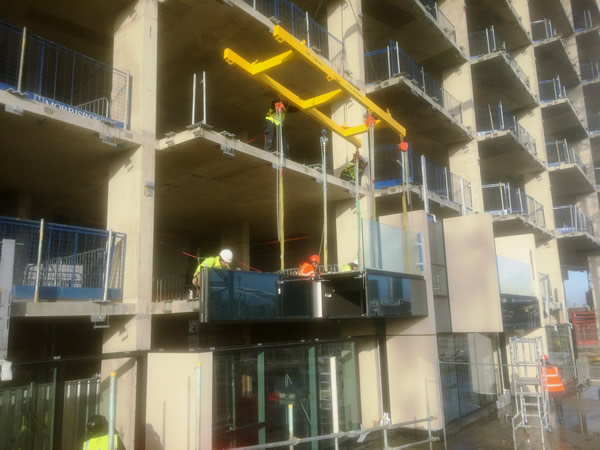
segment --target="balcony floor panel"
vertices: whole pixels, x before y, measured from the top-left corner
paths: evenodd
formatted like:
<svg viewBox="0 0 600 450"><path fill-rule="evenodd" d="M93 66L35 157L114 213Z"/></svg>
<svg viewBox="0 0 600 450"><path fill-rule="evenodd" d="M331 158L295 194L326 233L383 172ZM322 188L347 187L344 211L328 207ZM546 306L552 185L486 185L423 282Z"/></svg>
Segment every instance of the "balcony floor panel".
<svg viewBox="0 0 600 450"><path fill-rule="evenodd" d="M542 242L550 240L554 237L552 232L545 228L542 228L529 221L522 216L517 214L509 214L505 215L493 215L493 225L495 237L499 237L512 236L524 234L533 234L537 242Z"/></svg>
<svg viewBox="0 0 600 450"><path fill-rule="evenodd" d="M553 192L558 193L562 196L571 196L590 193L596 190L595 186L580 167L573 163L570 163L553 166L549 166L548 170L550 174L551 184Z"/></svg>
<svg viewBox="0 0 600 450"><path fill-rule="evenodd" d="M549 102L542 103L542 112L545 134L553 136L560 136L569 139L579 140L587 137L587 131L584 127L569 99L560 99Z"/></svg>
<svg viewBox="0 0 600 450"><path fill-rule="evenodd" d="M364 30L365 42L368 49L386 47L390 40L397 40L401 48L414 58L417 63L425 66L427 70L437 71L465 63L469 57L448 36L418 0L379 0L363 2ZM414 39L417 34L420 39Z"/></svg>
<svg viewBox="0 0 600 450"><path fill-rule="evenodd" d="M564 42L560 36L541 41L534 44L536 59L538 67L538 79L549 79L557 75L565 85L570 86L577 85L580 81L580 77L577 70L569 58Z"/></svg>
<svg viewBox="0 0 600 450"><path fill-rule="evenodd" d="M497 180L508 179L516 175L522 175L541 172L545 167L543 161L526 151L522 144L518 141L512 131L506 130L478 136L480 154L482 169L482 173L489 179Z"/></svg>
<svg viewBox="0 0 600 450"><path fill-rule="evenodd" d="M402 192L403 188L400 186L394 186L376 190L377 211L378 215L395 214L402 210ZM461 206L455 202L449 201L442 197L429 191L429 204L430 212L441 218L455 217L461 214ZM424 206L421 187L410 185L410 197L411 205L407 205L410 211L423 210Z"/></svg>
<svg viewBox="0 0 600 450"><path fill-rule="evenodd" d="M507 110L516 110L537 104L537 100L531 91L517 75L515 71L510 65L505 55L501 52L496 52L491 54L478 57L471 60L474 86L474 94L479 104L491 104L496 102L501 99Z"/></svg>
<svg viewBox="0 0 600 450"><path fill-rule="evenodd" d="M446 145L466 142L472 139L472 135L468 129L450 115L445 109L430 98L409 80L402 76L398 76L369 86L367 91L369 96L384 109L389 108L394 118L405 126L412 136L420 134L428 136L432 139Z"/></svg>

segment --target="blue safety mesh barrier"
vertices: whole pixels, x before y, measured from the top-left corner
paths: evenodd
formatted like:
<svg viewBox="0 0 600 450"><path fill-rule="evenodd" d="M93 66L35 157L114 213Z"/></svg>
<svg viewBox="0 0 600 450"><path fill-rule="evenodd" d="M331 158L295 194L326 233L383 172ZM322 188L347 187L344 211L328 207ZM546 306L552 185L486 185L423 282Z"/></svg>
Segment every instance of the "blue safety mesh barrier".
<svg viewBox="0 0 600 450"><path fill-rule="evenodd" d="M594 27L594 22L593 22L591 10L587 9L589 10L584 10L573 14L574 28L576 32L582 31L590 29Z"/></svg>
<svg viewBox="0 0 600 450"><path fill-rule="evenodd" d="M455 27L443 12L439 8L437 4L434 0L420 0L420 1L428 12L444 31L449 37L452 41L456 43L456 34Z"/></svg>
<svg viewBox="0 0 600 450"><path fill-rule="evenodd" d="M113 232L109 243L109 231L51 223L45 223L42 238L41 254L39 274L40 298L102 299L108 273L108 288L112 299L120 298L123 285L126 237L123 233ZM13 293L16 298L29 298L35 285L38 269L37 265L41 222L28 220L0 217L0 240L5 239L15 240L15 256L13 268Z"/></svg>
<svg viewBox="0 0 600 450"><path fill-rule="evenodd" d="M586 81L591 81L595 80L600 79L600 63L597 61L589 61L580 63L581 71L581 80L585 82Z"/></svg>
<svg viewBox="0 0 600 450"><path fill-rule="evenodd" d="M550 102L556 100L562 99L567 97L566 87L561 83L559 75L550 80L543 80L539 81L539 94L541 102Z"/></svg>
<svg viewBox="0 0 600 450"><path fill-rule="evenodd" d="M532 39L535 43L541 41L555 37L557 34L556 29L553 27L550 19L541 19L543 20L531 21Z"/></svg>
<svg viewBox="0 0 600 450"><path fill-rule="evenodd" d="M24 35L23 30L0 21L0 89L18 89L21 57L23 61L21 84L20 88L22 93L32 100L82 116L109 122L119 127L124 127L127 121L128 109L128 74L63 46L29 32ZM23 39L25 39L24 55L21 55Z"/></svg>

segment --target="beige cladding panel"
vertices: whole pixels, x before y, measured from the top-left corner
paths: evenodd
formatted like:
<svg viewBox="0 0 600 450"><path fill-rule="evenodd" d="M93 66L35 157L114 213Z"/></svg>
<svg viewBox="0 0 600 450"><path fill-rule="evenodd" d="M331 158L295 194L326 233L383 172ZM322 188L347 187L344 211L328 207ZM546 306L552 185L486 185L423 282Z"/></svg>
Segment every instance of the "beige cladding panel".
<svg viewBox="0 0 600 450"><path fill-rule="evenodd" d="M502 332L502 320L500 306L500 297L492 219L489 214L477 214L444 220L444 232L452 328L452 332Z"/></svg>
<svg viewBox="0 0 600 450"><path fill-rule="evenodd" d="M380 383L378 367L379 358L378 353L379 352L375 338L371 339L361 339L357 341L358 364L360 387L359 385L361 408L361 417L363 426L367 428L370 427L378 426L381 418L381 412L382 406L380 396Z"/></svg>
<svg viewBox="0 0 600 450"><path fill-rule="evenodd" d="M443 410L439 395L441 388L439 384L438 366L437 336L402 336L388 337L387 342L388 372L390 391L390 402L392 423L404 422L427 417L426 405L429 401L430 414L438 418L432 422L432 428L436 430L440 429L443 418ZM427 423L424 422L413 426L418 429L427 429Z"/></svg>
<svg viewBox="0 0 600 450"><path fill-rule="evenodd" d="M150 353L148 357L148 366L146 420L146 448L170 450L195 450L196 448L207 449L212 448L212 385L213 357L212 353L189 354L183 353L170 354L164 353ZM197 363L201 363L201 387L200 446L197 448L196 432L196 419L197 415L196 396L196 369Z"/></svg>

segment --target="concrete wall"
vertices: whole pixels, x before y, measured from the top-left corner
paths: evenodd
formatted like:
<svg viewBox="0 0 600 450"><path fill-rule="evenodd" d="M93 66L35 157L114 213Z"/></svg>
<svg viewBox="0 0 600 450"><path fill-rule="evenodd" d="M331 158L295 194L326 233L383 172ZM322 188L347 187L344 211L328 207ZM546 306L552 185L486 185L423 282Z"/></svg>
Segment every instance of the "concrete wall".
<svg viewBox="0 0 600 450"><path fill-rule="evenodd" d="M441 388L439 380L437 362L438 358L437 343L437 337L433 336L396 336L388 337L387 342L388 372L389 371L391 416L392 423L421 419L427 417L426 405L429 400L430 414L438 418L431 423L434 430L441 429L443 421L443 409L440 397ZM427 429L427 423L424 422L413 426L418 429Z"/></svg>
<svg viewBox="0 0 600 450"><path fill-rule="evenodd" d="M444 234L448 275L448 285L453 333L482 332L502 332L502 320L500 306L500 299L494 238L491 214L477 214L444 220Z"/></svg>
<svg viewBox="0 0 600 450"><path fill-rule="evenodd" d="M170 354L164 353L150 353L148 357L148 378L146 420L146 448L152 450L165 449L182 450L207 449L212 447L212 415L213 357L212 353L189 354L181 353ZM198 412L196 401L196 364L201 363L201 398L200 421L201 426L199 448L196 436L196 419Z"/></svg>

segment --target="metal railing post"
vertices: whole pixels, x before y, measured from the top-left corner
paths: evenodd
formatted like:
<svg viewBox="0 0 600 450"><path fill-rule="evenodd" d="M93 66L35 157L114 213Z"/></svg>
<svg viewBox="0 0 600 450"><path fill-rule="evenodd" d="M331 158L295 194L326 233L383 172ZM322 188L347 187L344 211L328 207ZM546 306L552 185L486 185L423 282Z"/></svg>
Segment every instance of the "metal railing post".
<svg viewBox="0 0 600 450"><path fill-rule="evenodd" d="M202 123L206 125L207 123L207 110L206 103L207 105L206 98L206 73L204 70L202 73L203 99L203 116Z"/></svg>
<svg viewBox="0 0 600 450"><path fill-rule="evenodd" d="M446 196L449 201L450 199L450 194L448 176L448 172L447 168L443 167L444 172L445 184L446 192Z"/></svg>
<svg viewBox="0 0 600 450"><path fill-rule="evenodd" d="M487 53L488 55L491 51L490 50L490 29L486 29L486 33L487 47Z"/></svg>
<svg viewBox="0 0 600 450"><path fill-rule="evenodd" d="M23 27L23 33L21 47L21 53L20 57L19 70L17 87L17 91L21 93L22 85L23 71L24 65L24 61L26 45L27 31L27 27Z"/></svg>
<svg viewBox="0 0 600 450"><path fill-rule="evenodd" d="M294 436L294 432L293 413L293 404L289 402L288 407L288 431L289 441L293 440ZM289 446L289 450L293 450L294 446L293 444Z"/></svg>
<svg viewBox="0 0 600 450"><path fill-rule="evenodd" d="M466 200L464 183L464 179L460 179L461 199L461 213L463 216L466 215Z"/></svg>
<svg viewBox="0 0 600 450"><path fill-rule="evenodd" d="M201 450L201 368L201 363L197 361L195 370L196 380L196 450Z"/></svg>
<svg viewBox="0 0 600 450"><path fill-rule="evenodd" d="M103 301L108 301L108 291L109 285L110 271L112 260L112 229L110 229L109 232L107 246L107 253L106 262L105 275L104 286Z"/></svg>
<svg viewBox="0 0 600 450"><path fill-rule="evenodd" d="M388 46L386 47L387 51L387 55L388 69L388 79L393 77L392 76L391 60L390 47Z"/></svg>
<svg viewBox="0 0 600 450"><path fill-rule="evenodd" d="M193 75L193 81L192 102L192 118L191 123L192 125L196 123L195 119L196 101L196 93L197 79L197 75L195 72Z"/></svg>
<svg viewBox="0 0 600 450"><path fill-rule="evenodd" d="M499 118L499 122L500 130L504 130L504 121L503 106L501 101L499 101L498 106ZM493 122L492 124L492 129L493 127Z"/></svg>
<svg viewBox="0 0 600 450"><path fill-rule="evenodd" d="M513 211L512 206L512 196L510 190L510 184L508 183L506 184L506 188L508 195L508 208L511 214L512 214Z"/></svg>
<svg viewBox="0 0 600 450"><path fill-rule="evenodd" d="M110 376L109 412L108 429L108 446L109 450L115 450L115 432L116 410L116 396L117 392L116 387L116 373L111 371Z"/></svg>
<svg viewBox="0 0 600 450"><path fill-rule="evenodd" d="M305 17L306 26L307 38L307 47L310 48L311 48L310 32L310 24L308 12L306 12Z"/></svg>
<svg viewBox="0 0 600 450"><path fill-rule="evenodd" d="M332 410L332 432L335 433L339 432L338 400L337 383L337 372L336 357L332 356L330 359L330 382L331 388ZM335 438L335 449L338 450L338 438Z"/></svg>
<svg viewBox="0 0 600 450"><path fill-rule="evenodd" d="M38 303L39 297L40 273L41 269L42 246L44 233L44 219L41 219L40 223L40 227L38 247L35 284L34 293L34 302Z"/></svg>
<svg viewBox="0 0 600 450"><path fill-rule="evenodd" d="M396 42L396 47L397 65L397 73L400 74L401 72L400 62L400 58L399 45L397 40Z"/></svg>
<svg viewBox="0 0 600 450"><path fill-rule="evenodd" d="M429 215L429 207L428 188L427 177L425 156L421 154L421 168L423 187L422 185L423 194L422 192L425 211Z"/></svg>
<svg viewBox="0 0 600 450"><path fill-rule="evenodd" d="M131 104L130 106L131 101L130 97L131 77L128 71L127 73L126 93L125 104L125 116L124 121L125 125L125 129L130 129L130 110Z"/></svg>

